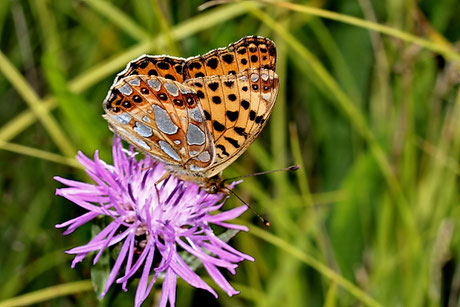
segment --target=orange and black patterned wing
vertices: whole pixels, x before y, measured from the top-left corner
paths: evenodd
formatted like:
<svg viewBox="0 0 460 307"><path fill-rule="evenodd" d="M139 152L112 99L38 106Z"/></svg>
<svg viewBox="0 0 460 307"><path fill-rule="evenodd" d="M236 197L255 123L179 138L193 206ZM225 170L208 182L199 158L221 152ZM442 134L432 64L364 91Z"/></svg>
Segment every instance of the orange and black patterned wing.
<svg viewBox="0 0 460 307"><path fill-rule="evenodd" d="M209 167L213 163L215 156L213 137L208 129L201 104L196 92L192 89L178 82L155 76L132 75L121 79L112 87L103 105L106 114L102 116L108 121L110 128L128 142L157 159L170 165L172 170L178 173L198 174Z"/></svg>
<svg viewBox="0 0 460 307"><path fill-rule="evenodd" d="M184 84L195 90L200 99L209 130L213 135L216 151L216 158L206 171L204 177L211 177L219 173L241 155L255 139L263 129L272 111L277 96L279 83L277 74L273 70L261 68L251 68L235 75L215 76L210 76L186 80Z"/></svg>
<svg viewBox="0 0 460 307"><path fill-rule="evenodd" d="M161 56L143 55L138 58L130 62L124 70L118 74L114 82L116 83L125 77L132 75L137 75L156 76L175 81L182 83L183 81L183 67L186 59L176 57L168 56Z"/></svg>
<svg viewBox="0 0 460 307"><path fill-rule="evenodd" d="M213 50L204 55L190 58L186 60L183 70L184 80L208 76L221 75L237 74L247 69L256 69L263 68L275 71L276 61L276 48L274 42L266 38L258 36L249 36L243 38L237 42L231 44L226 48L221 48Z"/></svg>

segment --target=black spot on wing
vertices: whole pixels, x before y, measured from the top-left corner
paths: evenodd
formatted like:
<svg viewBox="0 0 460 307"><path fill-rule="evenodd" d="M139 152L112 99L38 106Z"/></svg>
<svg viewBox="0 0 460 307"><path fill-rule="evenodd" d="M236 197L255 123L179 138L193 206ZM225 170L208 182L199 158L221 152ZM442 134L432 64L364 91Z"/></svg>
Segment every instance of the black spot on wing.
<svg viewBox="0 0 460 307"><path fill-rule="evenodd" d="M233 122L237 120L238 118L239 112L237 111L226 111L226 115L229 120Z"/></svg>
<svg viewBox="0 0 460 307"><path fill-rule="evenodd" d="M139 62L138 66L142 69L144 69L148 66L149 62L147 59L142 60L141 62Z"/></svg>
<svg viewBox="0 0 460 307"><path fill-rule="evenodd" d="M237 141L237 140L234 139L229 137L224 137L228 142L236 148L239 148L240 146Z"/></svg>
<svg viewBox="0 0 460 307"><path fill-rule="evenodd" d="M209 113L205 110L203 110L205 117L206 120L211 120L211 117Z"/></svg>
<svg viewBox="0 0 460 307"><path fill-rule="evenodd" d="M244 138L247 139L248 135L248 134L249 133L245 132L245 128L243 127L234 127L235 132L239 135L242 136L246 137Z"/></svg>
<svg viewBox="0 0 460 307"><path fill-rule="evenodd" d="M209 59L206 64L209 68L214 69L216 69L218 65L218 59L214 57L210 59Z"/></svg>
<svg viewBox="0 0 460 307"><path fill-rule="evenodd" d="M196 61L194 62L193 62L189 65L190 69L200 69L202 66L200 62Z"/></svg>
<svg viewBox="0 0 460 307"><path fill-rule="evenodd" d="M222 57L223 61L229 64L233 63L234 58L232 54L227 54Z"/></svg>
<svg viewBox="0 0 460 307"><path fill-rule="evenodd" d="M221 132L225 130L225 126L218 122L219 121L214 120L213 123L213 127L216 131Z"/></svg>
<svg viewBox="0 0 460 307"><path fill-rule="evenodd" d="M170 79L171 80L176 81L175 77L170 74L166 74L165 77L166 79Z"/></svg>
<svg viewBox="0 0 460 307"><path fill-rule="evenodd" d="M205 96L204 93L200 90L197 91L197 96L202 99L206 97Z"/></svg>
<svg viewBox="0 0 460 307"><path fill-rule="evenodd" d="M222 103L221 102L221 98L218 96L213 96L212 99L213 103L218 104Z"/></svg>
<svg viewBox="0 0 460 307"><path fill-rule="evenodd" d="M182 64L178 64L174 66L174 68L177 74L182 74L183 68Z"/></svg>
<svg viewBox="0 0 460 307"><path fill-rule="evenodd" d="M218 89L219 85L219 83L217 82L211 82L213 83L209 83L208 86L212 91L216 91Z"/></svg>
<svg viewBox="0 0 460 307"><path fill-rule="evenodd" d="M220 145L216 145L216 148L220 149L222 151L222 155L223 154L228 157L229 155L226 151L226 149L224 145L218 144Z"/></svg>
<svg viewBox="0 0 460 307"><path fill-rule="evenodd" d="M165 62L158 62L157 65L157 67L163 70L168 70L170 66L169 63Z"/></svg>

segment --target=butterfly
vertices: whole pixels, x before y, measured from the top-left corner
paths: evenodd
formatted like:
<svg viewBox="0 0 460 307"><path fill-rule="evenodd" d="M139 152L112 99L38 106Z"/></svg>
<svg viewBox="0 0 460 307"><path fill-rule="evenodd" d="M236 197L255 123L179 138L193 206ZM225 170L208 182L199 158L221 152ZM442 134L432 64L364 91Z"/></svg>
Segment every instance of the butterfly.
<svg viewBox="0 0 460 307"><path fill-rule="evenodd" d="M166 164L169 170L178 177L198 183L212 192L218 192L223 184L221 172L241 155L261 132L271 113L277 96L279 81L275 72L276 60L276 46L271 40L258 36L247 36L225 47L212 50L205 54L185 59L176 57L144 55L130 62L124 70L118 74L103 103L104 117L112 131L126 141L155 159Z"/></svg>

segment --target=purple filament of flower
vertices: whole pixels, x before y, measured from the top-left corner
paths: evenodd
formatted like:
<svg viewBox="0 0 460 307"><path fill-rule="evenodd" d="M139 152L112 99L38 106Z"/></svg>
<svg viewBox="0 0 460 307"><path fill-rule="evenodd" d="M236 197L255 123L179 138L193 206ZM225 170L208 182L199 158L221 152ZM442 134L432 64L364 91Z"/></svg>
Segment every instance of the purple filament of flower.
<svg viewBox="0 0 460 307"><path fill-rule="evenodd" d="M225 222L239 216L246 210L245 206L211 215L213 211L220 209L225 200L223 194L210 194L202 190L194 183L183 181L171 176L155 185L166 171L163 165L148 157L137 162L132 146L129 151L124 149L119 138L114 138L113 149L113 165L109 165L100 159L97 150L92 160L79 152L76 157L96 184L89 184L57 177L54 178L68 187L56 189L56 194L66 198L86 210L83 215L55 226L59 228L68 227L64 234L68 235L81 226L102 215L106 216L112 221L86 245L70 249L67 253L76 255L72 263L72 267L83 260L89 252L97 252L92 262L97 263L104 250L113 245L120 244L121 248L111 271L102 296L104 296L114 282L122 284L122 288L127 291L127 282L139 271L140 277L135 298L135 305L139 307L147 297L154 284L160 275L164 276L160 306L175 305L176 280L177 275L194 287L204 289L217 296L216 292L199 277L179 255L179 251L185 251L199 259L210 276L229 296L239 293L228 282L219 269L226 269L234 275L238 263L245 259L253 262L253 258L238 251L219 238L209 224L214 224L224 228L247 231L246 227ZM154 276L149 284L149 275ZM157 263L158 255L162 259Z"/></svg>

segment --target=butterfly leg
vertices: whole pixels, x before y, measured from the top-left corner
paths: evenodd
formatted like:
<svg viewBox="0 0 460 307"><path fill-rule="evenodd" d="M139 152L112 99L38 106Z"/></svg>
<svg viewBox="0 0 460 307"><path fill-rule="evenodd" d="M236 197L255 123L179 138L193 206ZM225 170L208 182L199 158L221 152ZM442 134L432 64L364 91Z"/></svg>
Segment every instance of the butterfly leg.
<svg viewBox="0 0 460 307"><path fill-rule="evenodd" d="M142 169L140 170L144 171L149 169L155 166L155 164L153 163L147 166L142 167Z"/></svg>
<svg viewBox="0 0 460 307"><path fill-rule="evenodd" d="M171 172L170 171L166 171L163 175L163 176L158 179L154 184L154 188L156 192L158 203L160 203L160 199L159 190L157 186L158 185L163 181L167 179L171 174Z"/></svg>
<svg viewBox="0 0 460 307"><path fill-rule="evenodd" d="M170 171L166 171L163 175L163 176L158 179L155 183L155 186L160 183L164 180L168 178L171 174L171 172Z"/></svg>

